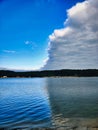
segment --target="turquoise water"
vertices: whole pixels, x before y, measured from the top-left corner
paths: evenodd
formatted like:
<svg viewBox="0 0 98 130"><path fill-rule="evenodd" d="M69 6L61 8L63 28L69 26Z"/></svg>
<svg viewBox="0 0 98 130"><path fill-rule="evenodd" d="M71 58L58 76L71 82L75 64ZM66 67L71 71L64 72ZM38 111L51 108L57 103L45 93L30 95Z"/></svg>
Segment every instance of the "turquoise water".
<svg viewBox="0 0 98 130"><path fill-rule="evenodd" d="M84 77L78 78L74 77L76 78L10 78L0 79L0 128L4 128L9 130L14 129L22 129L43 128L50 128L54 127L55 121L55 119L59 117L59 120L62 120L64 118L97 118L98 116L98 77L82 78Z"/></svg>

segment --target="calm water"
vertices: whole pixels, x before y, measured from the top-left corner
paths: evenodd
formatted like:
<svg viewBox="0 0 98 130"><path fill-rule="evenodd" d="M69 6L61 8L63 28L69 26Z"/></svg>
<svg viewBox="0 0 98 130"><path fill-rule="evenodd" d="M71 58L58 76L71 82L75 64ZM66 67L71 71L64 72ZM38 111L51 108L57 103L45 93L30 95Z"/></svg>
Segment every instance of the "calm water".
<svg viewBox="0 0 98 130"><path fill-rule="evenodd" d="M73 122L75 123L78 118L78 120L83 119L89 120L92 119L97 119L98 117L98 77L92 77L88 78L14 78L0 79L0 128L5 128L6 130L21 129L29 130L33 128L53 128L57 126L66 124L68 121L67 126Z"/></svg>

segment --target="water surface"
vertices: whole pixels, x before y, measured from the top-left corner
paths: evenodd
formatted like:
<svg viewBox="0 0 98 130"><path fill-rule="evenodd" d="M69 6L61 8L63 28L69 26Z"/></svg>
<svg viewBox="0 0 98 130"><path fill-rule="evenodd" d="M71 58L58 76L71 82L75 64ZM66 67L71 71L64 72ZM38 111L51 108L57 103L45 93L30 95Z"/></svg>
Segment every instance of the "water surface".
<svg viewBox="0 0 98 130"><path fill-rule="evenodd" d="M96 125L98 121L98 78L96 77L84 78L79 78L73 77L75 78L10 78L0 79L0 128L4 128L9 130L14 129L29 129L27 130L34 128L53 128L58 127L63 125L69 128L74 125Z"/></svg>
<svg viewBox="0 0 98 130"><path fill-rule="evenodd" d="M6 128L10 129L19 128L24 128L49 127L51 126L51 110L49 100L49 98L45 82L45 79L34 79L20 78L22 79L15 78L9 79L9 78L7 79L0 79L0 128Z"/></svg>

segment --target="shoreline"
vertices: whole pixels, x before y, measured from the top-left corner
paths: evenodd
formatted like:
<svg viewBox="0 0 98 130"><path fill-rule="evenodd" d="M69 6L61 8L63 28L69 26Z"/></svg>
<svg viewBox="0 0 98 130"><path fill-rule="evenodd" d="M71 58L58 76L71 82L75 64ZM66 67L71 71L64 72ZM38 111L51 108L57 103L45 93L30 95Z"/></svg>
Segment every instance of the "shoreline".
<svg viewBox="0 0 98 130"><path fill-rule="evenodd" d="M57 123L57 127L58 125L57 130L98 130L98 118L64 118L60 123L59 119L57 122L56 120Z"/></svg>
<svg viewBox="0 0 98 130"><path fill-rule="evenodd" d="M94 77L98 77L98 76L42 76L44 77L40 76L30 77L31 76L27 77L23 76L22 77L18 76L17 77L11 76L12 77L5 76L7 77L3 76L5 77L0 77L0 79L15 78L87 78Z"/></svg>

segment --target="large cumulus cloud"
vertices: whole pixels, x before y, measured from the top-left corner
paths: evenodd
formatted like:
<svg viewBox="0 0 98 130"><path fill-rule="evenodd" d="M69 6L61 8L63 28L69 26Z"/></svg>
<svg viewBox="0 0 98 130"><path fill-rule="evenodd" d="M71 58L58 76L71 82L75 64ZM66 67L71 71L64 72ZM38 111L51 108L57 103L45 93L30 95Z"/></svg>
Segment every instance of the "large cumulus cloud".
<svg viewBox="0 0 98 130"><path fill-rule="evenodd" d="M67 16L68 16L65 22L64 23L64 28L60 29L56 29L49 37L48 53L48 57L43 68L46 69L81 69L94 68L98 68L98 0L88 0L81 3L78 3L74 6L71 9L67 10Z"/></svg>

